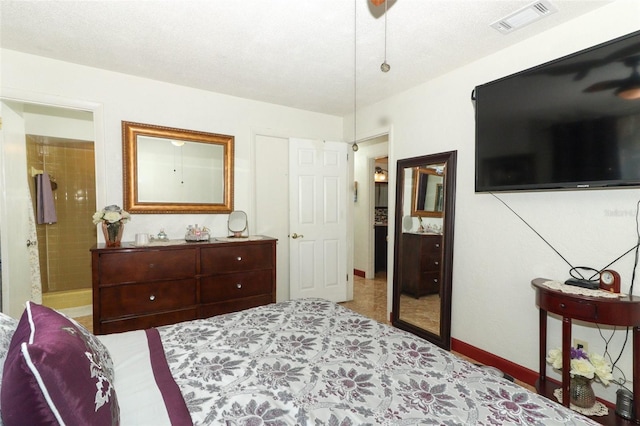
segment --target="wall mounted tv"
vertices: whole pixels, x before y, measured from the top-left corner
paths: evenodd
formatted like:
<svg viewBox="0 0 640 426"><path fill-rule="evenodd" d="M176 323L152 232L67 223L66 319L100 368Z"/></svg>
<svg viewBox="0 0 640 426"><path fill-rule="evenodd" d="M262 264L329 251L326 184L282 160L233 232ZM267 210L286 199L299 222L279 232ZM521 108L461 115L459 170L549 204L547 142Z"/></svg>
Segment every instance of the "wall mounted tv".
<svg viewBox="0 0 640 426"><path fill-rule="evenodd" d="M476 114L476 192L530 190L541 190L640 186L640 31L504 78L478 86L474 89ZM632 99L623 99L622 94Z"/></svg>

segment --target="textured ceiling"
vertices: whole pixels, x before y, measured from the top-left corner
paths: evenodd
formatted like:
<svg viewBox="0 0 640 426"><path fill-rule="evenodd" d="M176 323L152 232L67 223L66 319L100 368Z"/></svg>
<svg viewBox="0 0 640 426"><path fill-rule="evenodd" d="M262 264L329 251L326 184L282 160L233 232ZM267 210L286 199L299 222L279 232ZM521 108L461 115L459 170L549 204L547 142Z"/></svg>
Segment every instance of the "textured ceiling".
<svg viewBox="0 0 640 426"><path fill-rule="evenodd" d="M80 1L1 1L0 6L0 45L5 48L79 64L256 100L335 115L345 115L353 111L355 86L357 107L373 103L420 84L430 79L602 6L615 0L551 0L558 12L506 36L491 28L490 24L531 3L527 0L397 0L387 11L387 61L391 66L391 72L381 73L380 66L384 59L385 17L375 18L384 9L384 5L374 10L366 0L322 0Z"/></svg>

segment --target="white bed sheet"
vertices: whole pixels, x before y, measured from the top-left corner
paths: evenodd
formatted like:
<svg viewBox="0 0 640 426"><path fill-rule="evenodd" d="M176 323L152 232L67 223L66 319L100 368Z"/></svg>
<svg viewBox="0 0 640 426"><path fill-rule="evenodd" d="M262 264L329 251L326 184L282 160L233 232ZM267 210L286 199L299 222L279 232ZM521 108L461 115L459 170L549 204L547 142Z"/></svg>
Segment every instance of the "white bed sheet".
<svg viewBox="0 0 640 426"><path fill-rule="evenodd" d="M120 409L120 426L153 426L172 425L162 396L157 386L152 369L146 333L141 330L128 332L97 336L107 347L112 357L115 370L115 387Z"/></svg>

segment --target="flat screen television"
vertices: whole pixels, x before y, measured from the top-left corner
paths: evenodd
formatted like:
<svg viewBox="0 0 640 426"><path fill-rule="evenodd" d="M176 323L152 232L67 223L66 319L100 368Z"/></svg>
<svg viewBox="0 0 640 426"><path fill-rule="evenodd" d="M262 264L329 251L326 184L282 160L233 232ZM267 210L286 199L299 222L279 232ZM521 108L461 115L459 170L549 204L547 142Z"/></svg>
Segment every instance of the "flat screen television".
<svg viewBox="0 0 640 426"><path fill-rule="evenodd" d="M640 186L640 31L628 35L518 73L476 87L474 91L476 114L476 135L475 192L596 188ZM632 100L621 98L621 92ZM633 87L637 87L635 99L633 95Z"/></svg>

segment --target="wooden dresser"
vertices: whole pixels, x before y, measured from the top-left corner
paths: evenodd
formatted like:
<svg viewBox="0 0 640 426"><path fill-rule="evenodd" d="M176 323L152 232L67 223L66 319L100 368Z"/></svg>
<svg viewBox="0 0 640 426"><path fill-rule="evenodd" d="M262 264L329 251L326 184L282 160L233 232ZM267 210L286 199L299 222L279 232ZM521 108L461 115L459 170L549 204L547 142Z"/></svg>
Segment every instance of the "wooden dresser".
<svg viewBox="0 0 640 426"><path fill-rule="evenodd" d="M401 292L412 296L416 298L430 294L439 293L441 288L442 262L442 235L436 234L428 234L402 233L402 249L403 263L401 281L402 285Z"/></svg>
<svg viewBox="0 0 640 426"><path fill-rule="evenodd" d="M94 334L105 334L147 328L227 313L275 302L276 298L276 239L263 237L256 240L240 242L222 242L192 243L135 247L128 243L119 248L107 248L102 244L92 248L93 314Z"/></svg>

